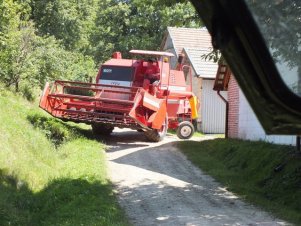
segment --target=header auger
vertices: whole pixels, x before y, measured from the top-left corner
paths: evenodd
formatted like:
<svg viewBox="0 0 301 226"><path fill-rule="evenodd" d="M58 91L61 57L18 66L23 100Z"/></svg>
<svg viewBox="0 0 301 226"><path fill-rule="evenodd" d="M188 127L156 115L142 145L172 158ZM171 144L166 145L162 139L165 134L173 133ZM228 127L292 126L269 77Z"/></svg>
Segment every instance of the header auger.
<svg viewBox="0 0 301 226"><path fill-rule="evenodd" d="M198 105L196 96L192 92L191 84L187 86L182 64L177 70L170 70L170 57L174 57L173 53L153 51L131 50L130 53L134 55L133 59L122 59L120 52L114 53L112 58L104 63L100 68L96 78L96 83L88 83L57 80L51 84L46 83L40 102L40 107L55 117L67 121L79 122L91 124L93 132L97 134L109 135L113 131L114 127L125 128L129 128L140 131L143 131L148 140L157 142L163 139L167 132L168 128L177 130L178 137L182 139L189 139L195 131L193 122L197 117L197 113Z"/></svg>

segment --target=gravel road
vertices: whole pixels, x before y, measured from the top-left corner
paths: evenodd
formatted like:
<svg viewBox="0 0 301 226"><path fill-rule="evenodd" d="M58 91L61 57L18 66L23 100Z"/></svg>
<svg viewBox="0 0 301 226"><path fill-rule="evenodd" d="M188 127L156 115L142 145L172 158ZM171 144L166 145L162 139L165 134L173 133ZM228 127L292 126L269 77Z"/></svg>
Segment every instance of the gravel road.
<svg viewBox="0 0 301 226"><path fill-rule="evenodd" d="M176 148L176 142L180 142L176 136L172 135L168 135L162 142L156 143L152 143L146 142L143 134L135 131L127 130L115 129L111 137L106 141L109 146L107 153L108 163L111 180L114 184L121 205L125 210L131 223L138 226L165 225L176 226L184 225L188 226L197 225L205 226L206 225L261 225L265 226L270 225L290 225L283 221L275 218L267 213L251 205L245 203L236 196L229 192L212 178L191 164ZM210 139L210 137L206 137L198 139Z"/></svg>

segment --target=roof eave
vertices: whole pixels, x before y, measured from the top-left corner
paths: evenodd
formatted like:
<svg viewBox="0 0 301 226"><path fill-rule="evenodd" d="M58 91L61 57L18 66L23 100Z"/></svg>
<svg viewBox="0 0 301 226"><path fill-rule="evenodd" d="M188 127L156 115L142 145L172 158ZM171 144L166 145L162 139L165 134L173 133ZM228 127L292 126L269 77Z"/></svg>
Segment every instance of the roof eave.
<svg viewBox="0 0 301 226"><path fill-rule="evenodd" d="M173 47L175 51L176 57L178 60L179 55L177 51L177 48L174 41L170 31L169 29L172 27L167 27L168 36L167 37L169 36L171 40L172 44Z"/></svg>
<svg viewBox="0 0 301 226"><path fill-rule="evenodd" d="M188 53L186 50L186 48L183 48L182 53L184 52L184 53L187 57L188 61L189 59L190 64L192 67L195 73L196 77L200 77L199 76L197 73L196 68L195 68L193 63L192 62Z"/></svg>

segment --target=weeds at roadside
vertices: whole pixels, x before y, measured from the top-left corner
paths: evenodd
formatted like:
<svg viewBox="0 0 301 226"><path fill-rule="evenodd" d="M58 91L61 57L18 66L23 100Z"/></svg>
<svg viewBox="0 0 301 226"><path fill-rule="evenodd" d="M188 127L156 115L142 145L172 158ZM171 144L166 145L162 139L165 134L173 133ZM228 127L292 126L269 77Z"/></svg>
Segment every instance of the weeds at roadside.
<svg viewBox="0 0 301 226"><path fill-rule="evenodd" d="M70 139L75 138L75 135L71 129L71 131L67 129L65 125L64 125L56 119L47 117L42 115L38 113L32 113L34 114L30 114L27 116L27 120L36 128L40 129L44 132L48 139L50 139L53 144L57 147L65 141L72 140Z"/></svg>
<svg viewBox="0 0 301 226"><path fill-rule="evenodd" d="M57 119L51 117L47 117L40 113L34 112L32 112L27 115L27 120L36 128L38 128L42 130L50 141L57 147L61 145L63 143L80 137L84 137L93 140L99 138L93 134L91 130L84 129L77 126L71 125L63 122Z"/></svg>
<svg viewBox="0 0 301 226"><path fill-rule="evenodd" d="M295 223L301 226L301 205L301 154L296 152L295 147L282 145L278 145L261 142L246 141L231 139L217 139L199 142L185 141L178 144L183 153L197 166L219 181L231 191L245 198L246 200L274 213L279 217Z"/></svg>

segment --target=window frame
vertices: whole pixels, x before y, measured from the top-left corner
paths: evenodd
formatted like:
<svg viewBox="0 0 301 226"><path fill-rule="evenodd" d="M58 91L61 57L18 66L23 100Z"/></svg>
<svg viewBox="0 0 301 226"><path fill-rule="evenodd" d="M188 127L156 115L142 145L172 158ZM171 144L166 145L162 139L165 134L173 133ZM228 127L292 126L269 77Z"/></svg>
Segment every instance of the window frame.
<svg viewBox="0 0 301 226"><path fill-rule="evenodd" d="M190 0L196 9L212 36L212 42L214 47L219 49L229 65L239 85L246 97L267 134L301 134L301 97L292 92L283 81L278 71L268 48L255 21L244 0L235 0L231 1L223 0Z"/></svg>

